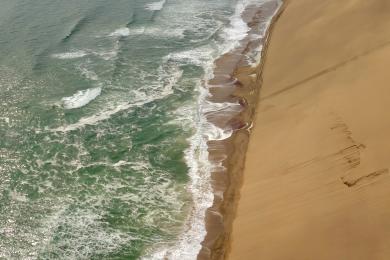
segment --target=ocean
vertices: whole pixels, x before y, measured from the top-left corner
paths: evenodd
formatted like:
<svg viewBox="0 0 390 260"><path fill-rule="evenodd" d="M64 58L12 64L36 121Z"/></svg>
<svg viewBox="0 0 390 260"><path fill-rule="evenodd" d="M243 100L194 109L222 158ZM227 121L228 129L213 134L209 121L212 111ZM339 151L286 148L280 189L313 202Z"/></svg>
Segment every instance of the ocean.
<svg viewBox="0 0 390 260"><path fill-rule="evenodd" d="M212 205L214 196L211 188L210 173L215 165L208 160L208 141L227 139L234 129L222 129L207 121L205 114L238 106L230 103L215 103L208 101L207 80L212 77L214 60L237 46L247 35L249 28L240 15L247 6L267 2L262 0L165 0L159 1L137 0L65 0L0 0L0 259L156 259L196 259L206 232L204 222L205 210Z"/></svg>

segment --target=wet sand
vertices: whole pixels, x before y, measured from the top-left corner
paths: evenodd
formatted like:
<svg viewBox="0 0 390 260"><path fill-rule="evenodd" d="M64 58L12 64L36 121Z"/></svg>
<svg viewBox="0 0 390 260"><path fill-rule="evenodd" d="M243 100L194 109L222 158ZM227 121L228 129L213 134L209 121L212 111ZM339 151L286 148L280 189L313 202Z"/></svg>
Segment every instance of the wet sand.
<svg viewBox="0 0 390 260"><path fill-rule="evenodd" d="M208 120L220 128L233 131L232 136L224 140L212 141L208 142L209 160L221 166L211 170L212 185L215 196L213 206L206 212L206 226L207 234L202 244L202 248L197 259L224 259L228 251L230 235L238 199L238 193L240 186L247 147L254 114L259 95L259 86L261 82L260 72L262 68L262 63L258 63L263 52L260 47L265 43L268 36L267 30L262 30L270 25L270 19L280 6L280 1L276 0L263 4L248 6L243 12L242 17L250 29L247 36L240 43L237 47L216 60L213 72L214 77L208 81L206 85L210 93L209 101L215 104L221 104L227 102L231 104L227 108L205 114Z"/></svg>
<svg viewBox="0 0 390 260"><path fill-rule="evenodd" d="M273 28L266 55L254 127L251 134L244 166L243 181L231 238L229 259L270 259L274 260L331 259L390 259L390 47L390 0L321 0L291 0L284 3L283 12Z"/></svg>

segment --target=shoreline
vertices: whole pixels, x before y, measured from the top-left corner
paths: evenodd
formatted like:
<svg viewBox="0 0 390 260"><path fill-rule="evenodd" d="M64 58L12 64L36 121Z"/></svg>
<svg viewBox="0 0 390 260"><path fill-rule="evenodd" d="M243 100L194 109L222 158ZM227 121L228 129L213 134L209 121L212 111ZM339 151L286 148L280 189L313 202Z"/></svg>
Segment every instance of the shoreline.
<svg viewBox="0 0 390 260"><path fill-rule="evenodd" d="M271 31L272 35L264 57L263 82L256 109L255 122L246 156L243 182L231 236L232 241L228 259L363 259L387 260L390 256L389 239L390 167L388 157L390 150L389 138L390 124L386 111L390 110L388 83L390 79L387 69L390 65L390 5L384 0L365 1L359 0L340 2L336 0L328 0L320 3L308 0L285 0L282 9L283 14Z"/></svg>
<svg viewBox="0 0 390 260"><path fill-rule="evenodd" d="M226 259L230 249L230 236L238 202L246 153L259 95L262 80L261 75L264 63L264 58L268 45L268 41L273 25L283 11L285 4L281 1L263 2L260 6L248 5L240 16L249 28L248 35L240 41L240 45L214 61L214 76L207 84L211 96L209 100L216 103L225 102L236 102L241 107L239 111L232 111L227 117L225 110L223 114L206 115L208 121L223 129L229 128L234 131L228 139L208 142L209 160L217 165L221 163L224 169L211 172L212 187L214 196L213 206L207 209L205 223L207 233L202 243L202 248L198 255L198 259ZM262 37L253 38L261 35L261 25L264 18L268 19L265 23L265 28ZM248 57L256 62L255 66L248 61ZM257 49L258 54L254 55L250 52Z"/></svg>
<svg viewBox="0 0 390 260"><path fill-rule="evenodd" d="M219 44L215 54L202 64L205 74L198 86L199 95L197 101L199 107L196 116L197 125L196 132L187 140L190 145L185 151L185 159L189 169L190 181L187 187L192 196L192 204L188 212L182 231L175 242L165 246L151 247L142 259L153 259L157 258L170 259L192 258L203 259L219 259L224 258L229 245L228 240L235 208L240 179L255 107L261 79L259 71L262 67L262 59L270 26L283 1L279 0L266 0L262 2L241 0L236 3L234 12L229 18L230 23L217 34L216 40Z"/></svg>

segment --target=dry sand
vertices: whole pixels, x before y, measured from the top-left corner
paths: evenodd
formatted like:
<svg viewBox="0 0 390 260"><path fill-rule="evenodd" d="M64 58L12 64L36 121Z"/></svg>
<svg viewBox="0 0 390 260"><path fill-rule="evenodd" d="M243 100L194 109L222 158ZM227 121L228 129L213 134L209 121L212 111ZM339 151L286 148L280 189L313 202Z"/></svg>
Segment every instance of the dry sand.
<svg viewBox="0 0 390 260"><path fill-rule="evenodd" d="M231 238L230 259L315 260L325 259L356 260L390 259L390 33L390 0L290 0L285 4L283 12L273 29L266 57L262 85L255 123L250 139L245 167L243 184Z"/></svg>

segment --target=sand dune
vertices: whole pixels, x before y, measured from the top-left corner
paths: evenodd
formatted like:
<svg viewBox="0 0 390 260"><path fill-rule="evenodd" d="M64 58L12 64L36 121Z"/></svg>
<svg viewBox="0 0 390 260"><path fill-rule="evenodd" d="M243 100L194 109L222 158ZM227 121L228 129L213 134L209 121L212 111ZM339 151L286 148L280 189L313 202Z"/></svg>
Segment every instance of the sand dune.
<svg viewBox="0 0 390 260"><path fill-rule="evenodd" d="M300 260L339 259L390 259L390 33L390 0L292 0L286 2L283 12L273 29L265 61L263 76L264 80L261 91L254 128L250 141L245 165L243 185L236 218L233 225L230 259Z"/></svg>

